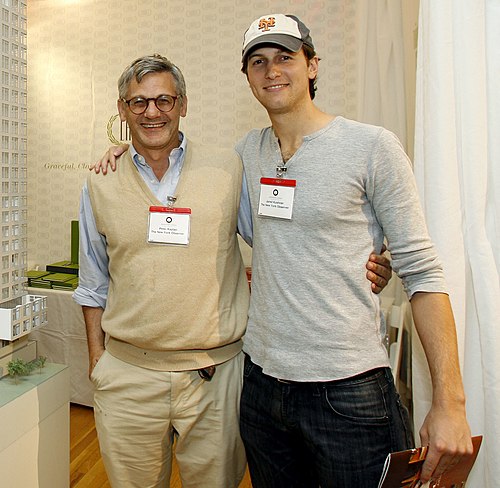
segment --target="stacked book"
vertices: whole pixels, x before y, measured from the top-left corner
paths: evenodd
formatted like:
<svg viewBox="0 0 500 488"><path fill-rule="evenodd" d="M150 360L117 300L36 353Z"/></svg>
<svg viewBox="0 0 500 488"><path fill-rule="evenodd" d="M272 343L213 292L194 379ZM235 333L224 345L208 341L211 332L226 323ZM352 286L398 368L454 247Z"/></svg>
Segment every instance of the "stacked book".
<svg viewBox="0 0 500 488"><path fill-rule="evenodd" d="M78 276L71 273L57 273L46 271L29 270L25 273L28 279L28 287L51 289L74 290L78 285Z"/></svg>
<svg viewBox="0 0 500 488"><path fill-rule="evenodd" d="M26 275L28 282L28 286L30 287L47 288L51 288L51 283L42 279L51 273L45 271L31 270L27 270Z"/></svg>
<svg viewBox="0 0 500 488"><path fill-rule="evenodd" d="M29 287L52 289L73 290L77 288L78 284L78 275L79 267L78 263L79 245L79 234L78 221L71 221L71 260L67 261L61 261L46 265L46 271L34 270L30 270L26 272Z"/></svg>
<svg viewBox="0 0 500 488"><path fill-rule="evenodd" d="M52 290L53 289L73 290L75 287L76 289L75 282L77 286L78 277L73 274L63 273L52 273L42 278L42 279L50 282Z"/></svg>
<svg viewBox="0 0 500 488"><path fill-rule="evenodd" d="M46 271L53 273L58 273L71 274L78 277L78 271L79 267L78 263L74 263L70 261L61 261L47 265L46 266Z"/></svg>

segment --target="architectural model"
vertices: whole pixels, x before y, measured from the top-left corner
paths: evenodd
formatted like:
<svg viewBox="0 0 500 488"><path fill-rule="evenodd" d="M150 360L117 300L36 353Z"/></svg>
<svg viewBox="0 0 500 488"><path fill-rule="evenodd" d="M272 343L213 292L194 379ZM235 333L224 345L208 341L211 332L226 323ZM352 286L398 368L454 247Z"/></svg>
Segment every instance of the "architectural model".
<svg viewBox="0 0 500 488"><path fill-rule="evenodd" d="M16 350L25 350L24 355L33 356L33 351L26 352L27 345L23 338L34 328L44 325L47 321L45 296L28 295L25 288L25 273L27 265L27 16L27 0L0 0L1 34L1 181L1 223L0 308L0 369Z"/></svg>

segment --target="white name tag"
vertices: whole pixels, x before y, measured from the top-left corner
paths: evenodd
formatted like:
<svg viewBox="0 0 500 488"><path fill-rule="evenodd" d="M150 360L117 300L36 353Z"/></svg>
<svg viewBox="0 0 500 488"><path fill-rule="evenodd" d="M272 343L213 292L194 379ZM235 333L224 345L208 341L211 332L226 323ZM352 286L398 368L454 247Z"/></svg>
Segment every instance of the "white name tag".
<svg viewBox="0 0 500 488"><path fill-rule="evenodd" d="M278 218L291 220L292 216L294 198L294 194L296 186L296 180L277 178L261 178L260 182L261 184L260 197L258 211L258 215L262 216Z"/></svg>
<svg viewBox="0 0 500 488"><path fill-rule="evenodd" d="M151 206L149 210L148 237L148 242L153 243L179 245L189 245L190 225L191 208L182 208Z"/></svg>

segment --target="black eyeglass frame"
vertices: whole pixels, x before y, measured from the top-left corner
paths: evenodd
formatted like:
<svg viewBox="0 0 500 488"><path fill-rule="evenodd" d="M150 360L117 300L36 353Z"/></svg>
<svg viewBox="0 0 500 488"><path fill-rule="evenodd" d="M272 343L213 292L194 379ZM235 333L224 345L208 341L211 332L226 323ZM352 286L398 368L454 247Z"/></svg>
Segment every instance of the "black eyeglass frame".
<svg viewBox="0 0 500 488"><path fill-rule="evenodd" d="M136 115L140 115L147 111L150 102L153 101L156 107L159 111L163 113L167 113L173 110L175 106L177 99L183 98L180 96L174 96L166 94L163 94L157 97L147 98L138 96L127 100L123 98L120 98L120 101L124 102L128 107L132 113ZM138 113L133 110L130 106L130 102L138 99L145 101L146 103L145 109ZM167 97L173 100L172 107L167 110L162 110L158 105L158 100L162 98L166 98Z"/></svg>

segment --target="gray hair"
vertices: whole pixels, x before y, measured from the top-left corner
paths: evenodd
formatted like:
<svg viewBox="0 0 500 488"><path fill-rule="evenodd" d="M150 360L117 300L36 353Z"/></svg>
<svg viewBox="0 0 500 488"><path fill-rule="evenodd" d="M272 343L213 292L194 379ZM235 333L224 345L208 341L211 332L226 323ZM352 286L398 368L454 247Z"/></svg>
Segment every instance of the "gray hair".
<svg viewBox="0 0 500 488"><path fill-rule="evenodd" d="M159 54L148 55L141 57L132 62L122 73L118 81L118 89L119 97L125 99L131 82L134 77L138 84L146 74L166 72L173 75L176 91L181 103L186 96L186 86L183 74L180 69L169 60Z"/></svg>

